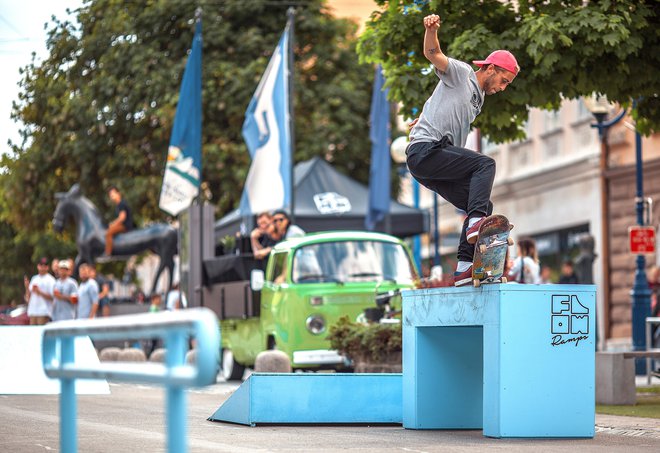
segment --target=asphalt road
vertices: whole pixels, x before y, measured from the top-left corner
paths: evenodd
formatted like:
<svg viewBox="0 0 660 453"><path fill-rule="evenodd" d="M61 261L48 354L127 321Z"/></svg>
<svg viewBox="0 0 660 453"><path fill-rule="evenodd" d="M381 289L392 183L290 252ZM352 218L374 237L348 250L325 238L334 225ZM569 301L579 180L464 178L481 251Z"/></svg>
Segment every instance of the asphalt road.
<svg viewBox="0 0 660 453"><path fill-rule="evenodd" d="M188 392L188 439L190 452L319 452L342 451L377 452L401 451L408 452L453 452L482 451L486 448L507 453L532 451L536 453L565 451L596 452L630 452L660 452L660 421L656 420L625 417L597 416L595 439L486 439L479 430L457 431L422 431L406 430L399 426L268 426L252 427L206 421L237 386L221 382L208 388ZM166 451L164 408L165 394L161 387L111 382L111 395L78 397L78 439L80 452L131 452L146 453ZM0 395L0 452L30 452L59 451L59 438L58 395L27 396L21 395Z"/></svg>

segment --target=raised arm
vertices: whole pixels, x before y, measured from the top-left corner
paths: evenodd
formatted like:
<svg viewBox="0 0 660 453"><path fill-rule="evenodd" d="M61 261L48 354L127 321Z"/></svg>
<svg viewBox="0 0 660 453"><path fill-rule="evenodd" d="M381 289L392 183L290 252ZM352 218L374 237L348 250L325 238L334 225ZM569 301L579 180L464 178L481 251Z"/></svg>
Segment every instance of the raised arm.
<svg viewBox="0 0 660 453"><path fill-rule="evenodd" d="M442 72L446 71L449 63L446 55L442 52L438 38L438 31L442 22L438 15L432 14L424 18L425 33L424 38L424 55L436 68Z"/></svg>

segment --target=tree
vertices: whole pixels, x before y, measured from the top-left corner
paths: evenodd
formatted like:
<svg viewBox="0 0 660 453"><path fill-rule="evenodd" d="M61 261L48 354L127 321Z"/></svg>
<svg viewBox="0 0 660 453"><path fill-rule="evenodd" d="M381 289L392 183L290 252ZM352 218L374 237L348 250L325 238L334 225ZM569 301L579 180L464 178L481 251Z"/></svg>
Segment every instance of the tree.
<svg viewBox="0 0 660 453"><path fill-rule="evenodd" d="M416 117L438 81L422 52L424 28L422 20L427 14L438 13L442 20L439 36L441 46L447 55L463 61L470 61L485 58L490 51L503 47L513 52L522 68L521 72L505 94L490 97L474 125L496 142L525 137L522 125L527 118L527 107L558 108L562 98L575 98L597 92L607 95L609 100L629 105L633 99L639 99L634 115L641 129L647 133L660 128L660 85L657 73L660 63L660 5L656 0L636 1L536 0L512 2L496 0L411 0L398 2L377 0L382 10L373 14L358 45L358 51L363 61L381 63L385 70L392 99L402 103L406 115Z"/></svg>
<svg viewBox="0 0 660 453"><path fill-rule="evenodd" d="M79 181L84 193L110 218L113 213L103 188L116 183L132 206L139 223L166 218L158 208L158 198L180 83L194 31L195 7L202 6L203 46L203 123L202 178L211 190L220 215L237 206L250 162L241 134L245 110L285 26L288 2L230 0L219 3L214 1L118 2L111 0L88 0L76 13L75 23L53 19L47 40L48 56L43 62L34 61L22 70L21 92L13 110L13 118L23 121L22 143L12 145L13 154L1 158L0 192L5 194L1 215L18 231L30 231L34 236L49 230L55 205L54 192L68 190L72 184ZM319 155L366 183L369 170L368 120L373 72L370 65L360 65L355 50L357 24L328 15L321 0L297 1L295 63L296 162Z"/></svg>

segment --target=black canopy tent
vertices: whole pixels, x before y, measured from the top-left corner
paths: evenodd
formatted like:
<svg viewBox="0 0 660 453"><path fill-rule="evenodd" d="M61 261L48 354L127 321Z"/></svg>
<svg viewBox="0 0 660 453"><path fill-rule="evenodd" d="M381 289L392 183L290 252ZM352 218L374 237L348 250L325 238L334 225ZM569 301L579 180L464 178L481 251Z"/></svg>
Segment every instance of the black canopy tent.
<svg viewBox="0 0 660 453"><path fill-rule="evenodd" d="M295 223L307 232L313 232L333 230L365 230L365 218L368 211L368 188L358 182L334 169L330 164L320 158L316 157L310 160L298 163L294 169ZM427 232L429 228L429 217L427 211L407 206L392 200L390 206L389 232L385 220L377 224L376 230L400 237L408 237ZM237 208L215 223L215 235L216 241L227 235L233 236L239 230L243 220Z"/></svg>

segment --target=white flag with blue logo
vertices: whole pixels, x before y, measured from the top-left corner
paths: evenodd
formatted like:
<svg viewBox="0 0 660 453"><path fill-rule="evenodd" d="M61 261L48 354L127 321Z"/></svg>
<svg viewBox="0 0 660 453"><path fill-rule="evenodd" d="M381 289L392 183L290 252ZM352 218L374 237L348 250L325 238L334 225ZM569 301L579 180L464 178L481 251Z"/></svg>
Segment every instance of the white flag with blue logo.
<svg viewBox="0 0 660 453"><path fill-rule="evenodd" d="M201 177L202 105L202 34L201 19L197 22L191 51L186 64L169 145L159 204L160 208L172 215L177 215L183 210L189 207L193 199L198 195Z"/></svg>
<svg viewBox="0 0 660 453"><path fill-rule="evenodd" d="M240 204L240 214L246 216L266 211L289 207L291 202L291 166L292 158L289 122L289 89L288 85L289 67L288 63L289 25L287 25L273 54L266 70L250 102L246 112L242 130L242 134L252 158L252 162L246 180Z"/></svg>

